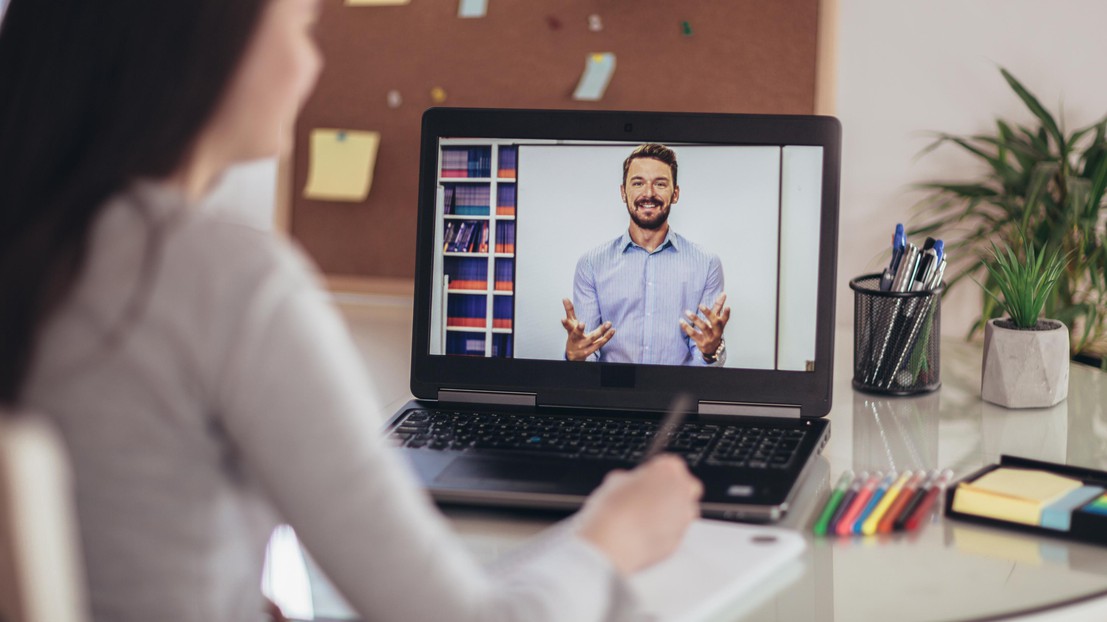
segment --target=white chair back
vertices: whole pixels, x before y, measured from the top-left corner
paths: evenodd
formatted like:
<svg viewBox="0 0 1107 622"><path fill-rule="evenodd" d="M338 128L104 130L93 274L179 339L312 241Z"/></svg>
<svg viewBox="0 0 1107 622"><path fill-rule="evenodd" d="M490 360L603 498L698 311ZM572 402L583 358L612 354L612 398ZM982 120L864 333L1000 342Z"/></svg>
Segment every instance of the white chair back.
<svg viewBox="0 0 1107 622"><path fill-rule="evenodd" d="M86 622L89 618L74 505L71 474L66 452L54 428L43 418L24 413L15 413L0 408L0 622Z"/></svg>

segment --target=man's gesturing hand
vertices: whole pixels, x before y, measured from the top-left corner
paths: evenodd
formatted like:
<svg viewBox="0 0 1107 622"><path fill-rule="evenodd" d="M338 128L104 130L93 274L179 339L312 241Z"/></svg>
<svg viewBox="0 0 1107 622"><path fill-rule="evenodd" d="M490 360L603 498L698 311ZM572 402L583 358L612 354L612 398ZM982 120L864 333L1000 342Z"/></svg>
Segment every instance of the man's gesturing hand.
<svg viewBox="0 0 1107 622"><path fill-rule="evenodd" d="M610 322L606 322L589 333L584 332L585 326L584 322L577 320L572 302L568 299L563 299L566 316L560 321L567 332L566 359L576 361L584 360L589 356L597 351L613 337L615 331Z"/></svg>
<svg viewBox="0 0 1107 622"><path fill-rule="evenodd" d="M724 306L727 294L721 293L710 310L704 305L698 306L702 316L686 310L687 319L681 318L680 323L683 332L694 341L705 359L709 359L714 356L722 340L724 328L730 317L730 308Z"/></svg>

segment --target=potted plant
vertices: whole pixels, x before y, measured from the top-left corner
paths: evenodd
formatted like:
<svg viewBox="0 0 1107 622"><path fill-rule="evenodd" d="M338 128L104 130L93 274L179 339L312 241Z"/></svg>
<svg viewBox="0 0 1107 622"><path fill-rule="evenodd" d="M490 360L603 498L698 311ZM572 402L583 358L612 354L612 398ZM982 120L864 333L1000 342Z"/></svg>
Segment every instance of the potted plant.
<svg viewBox="0 0 1107 622"><path fill-rule="evenodd" d="M1002 294L997 296L985 286L984 291L1009 317L1001 319L993 318L986 322L981 393L983 400L1009 408L1051 407L1067 397L1069 370L1069 334L1066 326L1058 320L1041 318L1042 309L1062 278L1069 259L1056 247L1050 252L1043 248L1039 252L1028 238L1024 237L1020 256L1008 246L1001 248L993 242L991 258L983 262L991 281Z"/></svg>
<svg viewBox="0 0 1107 622"><path fill-rule="evenodd" d="M982 163L984 172L975 179L920 184L931 193L919 204L924 213L923 224L910 232L924 235L939 232L946 238L946 250L951 262L946 274L947 291L965 278L984 277L984 290L994 295L984 297L981 315L969 331L969 338L990 319L999 316L997 301L998 284L991 273L985 271L983 256L994 239L1017 249L1024 234L1038 248L1059 248L1068 259L1063 272L1044 302L1045 314L1070 326L1070 354L1102 365L1107 348L1107 240L1102 223L1107 207L1107 118L1070 132L1016 78L1001 68L1002 77L1027 108L1035 123L1024 125L997 118L994 132L965 136L942 134L924 153L946 144L954 145Z"/></svg>

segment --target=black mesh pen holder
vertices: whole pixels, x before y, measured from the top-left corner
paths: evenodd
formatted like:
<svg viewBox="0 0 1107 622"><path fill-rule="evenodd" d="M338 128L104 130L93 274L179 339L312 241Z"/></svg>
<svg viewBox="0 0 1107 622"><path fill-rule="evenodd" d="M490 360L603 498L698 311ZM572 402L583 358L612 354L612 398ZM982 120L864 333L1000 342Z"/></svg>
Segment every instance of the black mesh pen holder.
<svg viewBox="0 0 1107 622"><path fill-rule="evenodd" d="M854 294L854 388L867 392L894 395L908 395L932 391L940 388L940 324L942 287L926 291L900 292L884 291L880 290L881 274L868 274L849 281Z"/></svg>

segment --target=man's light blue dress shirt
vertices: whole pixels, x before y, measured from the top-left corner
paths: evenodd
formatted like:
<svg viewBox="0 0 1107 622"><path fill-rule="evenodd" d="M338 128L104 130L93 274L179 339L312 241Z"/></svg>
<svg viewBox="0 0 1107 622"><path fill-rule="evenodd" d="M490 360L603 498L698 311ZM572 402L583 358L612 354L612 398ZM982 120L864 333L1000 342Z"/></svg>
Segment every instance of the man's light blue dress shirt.
<svg viewBox="0 0 1107 622"><path fill-rule="evenodd" d="M706 252L670 229L664 241L651 253L632 241L628 232L585 253L578 261L575 274L573 302L577 318L585 323L585 331L591 331L608 320L616 330L613 339L588 359L594 361L678 365L708 365L692 339L685 335L679 323L687 309L697 314L700 303L710 308L724 288L723 270L718 256Z"/></svg>

